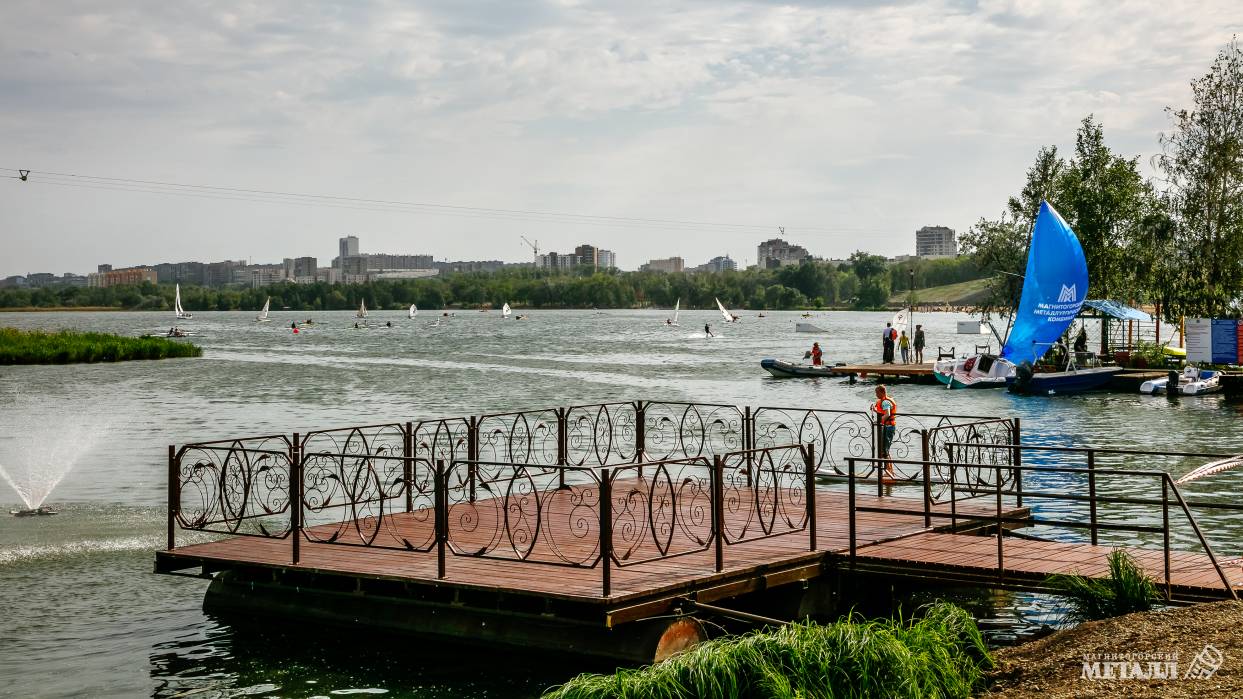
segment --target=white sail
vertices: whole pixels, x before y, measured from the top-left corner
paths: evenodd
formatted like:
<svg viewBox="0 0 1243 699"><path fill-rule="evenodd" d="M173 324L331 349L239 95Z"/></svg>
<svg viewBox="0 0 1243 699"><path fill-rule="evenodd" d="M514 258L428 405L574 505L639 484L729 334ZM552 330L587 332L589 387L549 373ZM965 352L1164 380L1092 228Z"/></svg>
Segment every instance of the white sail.
<svg viewBox="0 0 1243 699"><path fill-rule="evenodd" d="M678 324L678 319L680 307L680 297L675 303L675 312L673 316L673 324L676 325Z"/></svg>
<svg viewBox="0 0 1243 699"><path fill-rule="evenodd" d="M910 308L903 308L894 315L891 321L892 327L900 334L908 330L908 326L910 317Z"/></svg>
<svg viewBox="0 0 1243 699"><path fill-rule="evenodd" d="M408 315L409 319L413 319L417 317L418 313L417 305L412 304L408 311Z"/></svg>
<svg viewBox="0 0 1243 699"><path fill-rule="evenodd" d="M504 303L502 309L502 313L504 318L508 318L512 312L510 307L508 303Z"/></svg>
<svg viewBox="0 0 1243 699"><path fill-rule="evenodd" d="M192 314L185 312L182 306L179 287L179 284L175 284L175 296L174 305L175 317L178 319L188 319L193 317Z"/></svg>
<svg viewBox="0 0 1243 699"><path fill-rule="evenodd" d="M356 317L365 319L367 316L367 311L364 300L360 302L360 309L356 313Z"/></svg>
<svg viewBox="0 0 1243 699"><path fill-rule="evenodd" d="M270 306L270 296L265 301L265 303L259 314L257 315L256 320L258 322L268 322L270 318L268 318Z"/></svg>
<svg viewBox="0 0 1243 699"><path fill-rule="evenodd" d="M720 299L714 297L719 309L722 314L724 318L725 322L734 322L734 317L723 305L719 300Z"/></svg>

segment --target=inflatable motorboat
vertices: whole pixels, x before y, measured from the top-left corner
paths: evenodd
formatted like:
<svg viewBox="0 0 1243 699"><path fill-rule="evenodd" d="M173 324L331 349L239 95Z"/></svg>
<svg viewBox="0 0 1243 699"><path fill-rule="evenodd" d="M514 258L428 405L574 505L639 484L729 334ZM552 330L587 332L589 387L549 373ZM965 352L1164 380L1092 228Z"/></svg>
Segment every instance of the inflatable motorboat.
<svg viewBox="0 0 1243 699"><path fill-rule="evenodd" d="M779 378L806 377L826 377L833 376L830 365L818 365L799 364L771 358L765 358L760 361L761 367L773 376Z"/></svg>
<svg viewBox="0 0 1243 699"><path fill-rule="evenodd" d="M1221 390L1221 372L1212 370L1202 369L1192 366L1187 366L1180 372L1171 371L1167 377L1143 382L1139 392L1153 395L1165 393L1175 395L1201 395L1215 393Z"/></svg>

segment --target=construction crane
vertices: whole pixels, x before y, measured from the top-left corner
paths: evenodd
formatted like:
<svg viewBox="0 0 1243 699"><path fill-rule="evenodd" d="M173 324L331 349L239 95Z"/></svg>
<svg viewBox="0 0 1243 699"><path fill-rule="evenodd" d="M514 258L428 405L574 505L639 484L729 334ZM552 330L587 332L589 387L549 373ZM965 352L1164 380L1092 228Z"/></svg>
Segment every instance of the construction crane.
<svg viewBox="0 0 1243 699"><path fill-rule="evenodd" d="M535 257L538 258L539 254L539 250L538 239L534 242L526 239L524 235L520 235L520 237L525 244L532 248Z"/></svg>

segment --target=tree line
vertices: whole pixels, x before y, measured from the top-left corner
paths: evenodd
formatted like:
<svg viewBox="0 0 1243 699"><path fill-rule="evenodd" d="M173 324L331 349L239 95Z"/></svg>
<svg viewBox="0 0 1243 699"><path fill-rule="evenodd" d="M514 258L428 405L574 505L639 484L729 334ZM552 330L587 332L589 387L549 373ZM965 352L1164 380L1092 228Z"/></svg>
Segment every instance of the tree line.
<svg viewBox="0 0 1243 699"><path fill-rule="evenodd" d="M717 297L729 307L765 309L840 308L884 308L892 290L906 291L912 281L918 289L980 278L982 272L972 257L887 264L885 258L857 251L844 265L811 260L777 269L755 269L709 273L611 272L554 273L528 270L452 274L412 280L386 280L346 285L281 283L260 288L213 288L182 285L182 305L188 310L258 310L269 296L273 307L304 311L355 309L363 302L373 309L405 307L412 303L424 308L470 308L507 303L524 308L620 308L671 307L679 301L685 308L713 308ZM0 290L0 308L107 307L128 310L166 310L172 307L174 291L172 284L146 284L105 288L53 287Z"/></svg>
<svg viewBox="0 0 1243 699"><path fill-rule="evenodd" d="M1146 178L1140 171L1140 157L1119 155L1106 144L1103 125L1090 114L1080 122L1073 151L1065 158L1055 145L1040 149L1020 191L1009 199L998 219L982 218L963 238L963 249L992 274L986 309L1007 309L1016 306L1021 290L1030 234L1042 199L1050 201L1079 237L1087 259L1091 297L1157 305L1166 320L1175 321L1182 316L1237 317L1243 292L1243 54L1236 38L1220 51L1207 74L1192 81L1192 106L1167 109L1170 130L1158 136L1160 151L1151 161L1156 177Z"/></svg>

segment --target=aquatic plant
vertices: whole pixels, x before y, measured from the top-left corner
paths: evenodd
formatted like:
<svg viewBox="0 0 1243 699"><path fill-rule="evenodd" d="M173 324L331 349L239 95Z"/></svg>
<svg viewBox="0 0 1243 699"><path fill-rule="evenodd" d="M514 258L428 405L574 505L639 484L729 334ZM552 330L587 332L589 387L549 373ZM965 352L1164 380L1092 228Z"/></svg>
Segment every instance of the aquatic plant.
<svg viewBox="0 0 1243 699"><path fill-rule="evenodd" d="M1121 549L1116 549L1108 555L1110 576L1102 579L1074 575L1056 574L1048 577L1045 582L1069 602L1068 619L1073 622L1098 620L1151 609L1160 598L1157 586L1130 554Z"/></svg>
<svg viewBox="0 0 1243 699"><path fill-rule="evenodd" d="M102 333L65 330L56 332L27 331L10 328L0 328L0 365L86 363L201 356L203 350L197 346L160 337L126 337Z"/></svg>
<svg viewBox="0 0 1243 699"><path fill-rule="evenodd" d="M941 603L929 606L918 620L866 620L853 615L826 626L808 621L787 624L779 628L713 640L698 645L659 664L636 669L623 669L611 675L583 674L546 693L543 699L685 699L708 697L727 699L767 698L908 697L967 697L977 688L984 671L992 667L992 660L972 617L953 604Z"/></svg>

